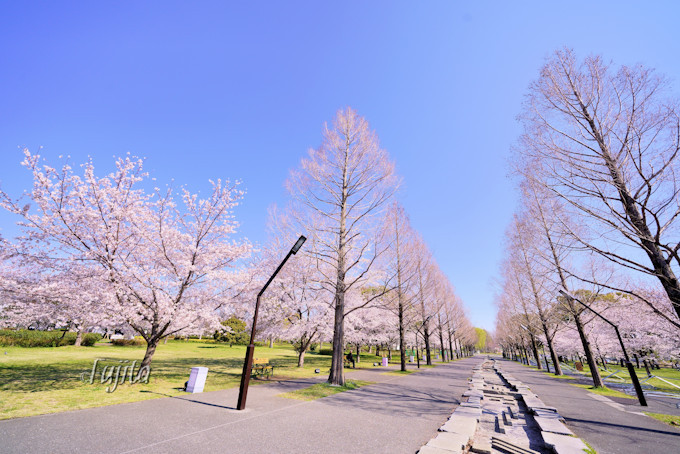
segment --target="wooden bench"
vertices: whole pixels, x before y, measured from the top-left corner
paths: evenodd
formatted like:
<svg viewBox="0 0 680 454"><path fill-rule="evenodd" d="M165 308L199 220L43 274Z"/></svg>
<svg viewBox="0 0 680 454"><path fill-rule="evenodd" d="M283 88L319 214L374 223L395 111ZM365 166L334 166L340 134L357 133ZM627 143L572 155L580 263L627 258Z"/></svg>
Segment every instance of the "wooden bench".
<svg viewBox="0 0 680 454"><path fill-rule="evenodd" d="M343 366L346 368L350 368L350 366L356 367L355 366L355 362L354 364L345 357L344 358Z"/></svg>
<svg viewBox="0 0 680 454"><path fill-rule="evenodd" d="M268 358L253 358L253 364L251 372L252 377L265 376L268 380L273 374L273 365L269 364Z"/></svg>

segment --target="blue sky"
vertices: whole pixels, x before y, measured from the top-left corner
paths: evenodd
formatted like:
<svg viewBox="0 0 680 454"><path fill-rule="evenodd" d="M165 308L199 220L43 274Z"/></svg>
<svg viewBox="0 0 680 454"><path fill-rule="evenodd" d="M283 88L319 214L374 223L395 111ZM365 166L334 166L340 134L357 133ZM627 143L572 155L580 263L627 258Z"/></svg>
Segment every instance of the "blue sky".
<svg viewBox="0 0 680 454"><path fill-rule="evenodd" d="M101 169L111 165L113 155L133 154L147 157L147 169L161 182L176 181L194 191L207 190L209 178L241 179L248 193L237 215L242 224L242 234L255 241L264 241L267 206L285 201L284 180L310 147L319 146L323 121L330 121L338 108L351 106L368 119L405 180L399 197L465 303L474 324L492 330L494 319L494 281L502 254L504 232L516 203L512 181L507 178L508 151L520 133L516 118L529 83L536 77L544 59L554 50L567 45L581 55L596 53L619 64L644 63L673 79L676 94L680 85L680 41L676 32L680 9L675 2L568 2L561 6L547 2L208 2L110 2L10 1L0 4L0 185L14 195L29 187L30 179L18 164L21 159L19 147L39 148L50 160L64 154L81 163L90 154ZM0 213L0 233L14 235L13 219Z"/></svg>

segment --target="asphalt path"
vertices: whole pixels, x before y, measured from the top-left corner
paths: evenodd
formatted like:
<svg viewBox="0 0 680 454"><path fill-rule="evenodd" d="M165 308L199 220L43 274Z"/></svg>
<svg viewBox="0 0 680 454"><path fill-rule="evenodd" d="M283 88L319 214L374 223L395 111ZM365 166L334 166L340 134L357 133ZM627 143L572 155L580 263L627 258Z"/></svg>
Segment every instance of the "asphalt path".
<svg viewBox="0 0 680 454"><path fill-rule="evenodd" d="M564 418L569 428L578 436L586 441L600 454L617 454L680 453L680 430L660 422L643 414L644 411L654 411L634 404L623 405L612 399L593 394L585 389L570 385L569 381L555 378L512 361L502 360L502 368L530 388L545 404L555 407Z"/></svg>
<svg viewBox="0 0 680 454"><path fill-rule="evenodd" d="M385 368L348 371L347 378L377 382L371 385L313 401L300 401L278 397L281 393L309 386L324 378L283 381L250 387L246 409L240 412L234 408L238 394L237 388L220 391L167 398L39 416L0 421L0 453L44 452L59 453L101 452L112 453L197 453L209 452L246 453L413 453L431 438L459 404L474 366L483 362L482 356L460 360L401 376L385 375Z"/></svg>

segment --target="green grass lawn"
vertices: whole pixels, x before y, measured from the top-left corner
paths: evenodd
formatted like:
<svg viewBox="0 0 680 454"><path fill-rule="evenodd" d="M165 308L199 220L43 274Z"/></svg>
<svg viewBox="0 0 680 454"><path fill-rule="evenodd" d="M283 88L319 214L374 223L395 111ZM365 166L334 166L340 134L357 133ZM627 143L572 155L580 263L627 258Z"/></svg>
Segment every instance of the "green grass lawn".
<svg viewBox="0 0 680 454"><path fill-rule="evenodd" d="M558 376L553 374L552 372L547 372L543 371L542 373L551 377L560 379L569 380L574 380L577 378L572 376L571 376L563 374Z"/></svg>
<svg viewBox="0 0 680 454"><path fill-rule="evenodd" d="M645 412L645 414L651 417L667 424L675 427L680 426L680 416L671 415L655 413Z"/></svg>
<svg viewBox="0 0 680 454"><path fill-rule="evenodd" d="M603 379L612 373L616 372L624 381L616 380L611 383L632 384L627 368L608 364L608 370L600 370L600 374ZM663 378L680 387L680 371L668 368L662 368L658 370L651 370L652 375ZM656 378L652 378L644 383L653 387L660 391L667 392L680 393L680 389L668 384L663 381ZM640 369L635 368L639 381L642 382L649 377L647 377L646 371L644 367ZM584 365L584 372L588 377L590 374L590 370L587 365Z"/></svg>
<svg viewBox="0 0 680 454"><path fill-rule="evenodd" d="M342 392L359 388L373 383L373 382L355 380L355 381L348 380L343 386L335 386L328 383L318 383L302 389L286 393L279 394L278 396L292 399L308 401L314 400L336 394Z"/></svg>
<svg viewBox="0 0 680 454"><path fill-rule="evenodd" d="M571 385L582 388L586 389L591 392L601 395L611 397L619 397L636 400L636 398L628 395L624 393L611 388L603 387L593 387L588 385L578 384L571 384Z"/></svg>
<svg viewBox="0 0 680 454"><path fill-rule="evenodd" d="M210 368L204 391L211 391L238 386L245 354L245 346L230 346L209 341L170 341L166 344L160 344L152 361L149 383L120 384L112 394L105 391L107 384L101 384L97 376L93 385L81 380L82 373L89 379L94 360L98 358L106 358L112 361L127 360L141 362L145 351L145 346L119 347L108 345L98 345L91 347L76 347L72 346L45 348L0 347L0 419L5 419L136 401L183 394L182 389L192 367L202 366ZM255 357L268 358L274 369L276 379L310 377L315 375L314 370L319 367L324 375L330 368L331 356L306 353L304 368L297 368L297 355L288 343L272 347L255 347ZM264 381L252 380L251 384L255 385Z"/></svg>
<svg viewBox="0 0 680 454"><path fill-rule="evenodd" d="M415 370L412 369L410 370L403 371L399 370L393 371L383 372L382 375L391 375L396 376L407 375L413 373L417 371L417 369Z"/></svg>

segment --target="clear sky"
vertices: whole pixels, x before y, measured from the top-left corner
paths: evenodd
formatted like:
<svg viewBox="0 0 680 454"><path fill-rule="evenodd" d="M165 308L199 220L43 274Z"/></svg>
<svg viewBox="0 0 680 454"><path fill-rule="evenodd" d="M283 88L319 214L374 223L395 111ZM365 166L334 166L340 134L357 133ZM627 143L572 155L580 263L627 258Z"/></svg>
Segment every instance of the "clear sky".
<svg viewBox="0 0 680 454"><path fill-rule="evenodd" d="M161 182L176 181L194 191L207 190L209 178L241 179L248 193L237 213L244 235L254 241L264 241L267 206L285 201L283 182L309 148L319 146L322 126L340 107L351 106L368 119L405 181L399 197L465 303L475 326L494 328L494 280L502 254L504 231L517 201L507 171L508 152L520 131L515 119L528 85L535 78L546 56L564 45L583 55L597 53L617 63L650 65L674 81L675 93L680 93L680 39L678 35L678 2L483 2L370 2L82 1L5 1L0 4L0 181L4 189L17 194L31 182L19 165L23 145L48 157L70 154L77 164L90 154L101 169L111 165L113 155L133 154L147 157L147 169ZM5 213L0 214L0 232L9 237L17 232Z"/></svg>

